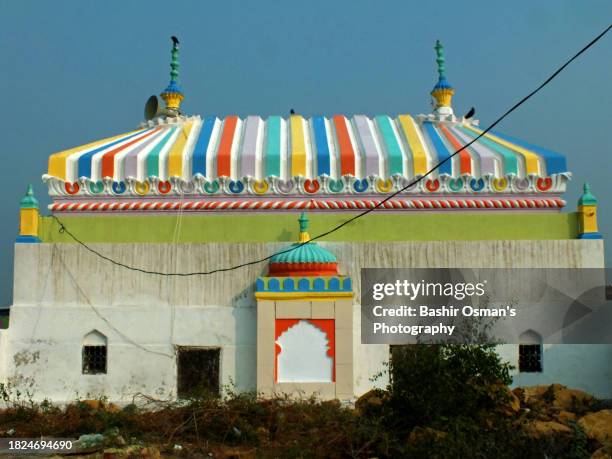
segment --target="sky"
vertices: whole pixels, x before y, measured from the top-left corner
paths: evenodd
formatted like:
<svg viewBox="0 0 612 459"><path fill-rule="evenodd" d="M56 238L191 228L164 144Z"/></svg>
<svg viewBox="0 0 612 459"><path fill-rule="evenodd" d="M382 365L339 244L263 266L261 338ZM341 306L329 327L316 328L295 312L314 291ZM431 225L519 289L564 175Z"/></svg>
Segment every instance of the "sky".
<svg viewBox="0 0 612 459"><path fill-rule="evenodd" d="M555 1L515 0L511 2L477 1L465 2L437 0L433 2L338 0L310 0L306 2L260 0L186 1L18 1L3 1L0 5L1 102L0 119L2 138L0 156L3 186L0 202L0 305L11 305L14 240L18 231L18 207L28 183L32 183L44 213L50 201L41 179L51 153L131 130L142 121L145 100L165 87L169 78L170 35L181 38L180 82L186 97L182 107L186 113L205 115L287 115L292 107L301 115L429 113L430 91L436 80L434 44L437 38L445 45L447 77L456 90L453 105L458 115L475 106L482 127L488 125L612 22L612 4L609 0ZM599 200L599 229L608 241L612 238L612 145L609 139L612 126L612 31L535 97L503 121L496 130L565 154L573 177L566 194L567 211L574 211L582 184L588 181ZM612 265L612 243L606 243L607 266Z"/></svg>

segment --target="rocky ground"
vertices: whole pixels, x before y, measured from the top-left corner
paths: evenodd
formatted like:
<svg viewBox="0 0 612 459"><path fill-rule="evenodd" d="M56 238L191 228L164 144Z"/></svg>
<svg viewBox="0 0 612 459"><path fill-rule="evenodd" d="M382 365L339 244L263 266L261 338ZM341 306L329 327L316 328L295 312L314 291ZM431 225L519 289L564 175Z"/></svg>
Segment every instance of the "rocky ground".
<svg viewBox="0 0 612 459"><path fill-rule="evenodd" d="M544 437L554 435L571 435L576 426L580 428L588 440L589 451L595 449L591 457L598 459L612 459L612 410L609 403L597 401L590 395L580 390L573 389L557 384L549 386L538 386L517 388L512 391L512 404L511 408L519 414L517 423L531 435L535 437Z"/></svg>
<svg viewBox="0 0 612 459"><path fill-rule="evenodd" d="M261 401L233 403L228 406L213 402L203 405L167 407L151 411L122 408L98 400L82 401L73 407L59 408L32 406L30 411L25 407L0 410L0 438L32 437L37 432L79 438L77 449L67 457L103 458L107 459L181 457L204 458L310 457L377 457L368 443L369 432L360 424L360 419L370 416L385 405L386 391L373 390L360 397L353 406L345 407L336 402L303 401L295 404L286 400L277 403ZM483 430L498 424L498 417L504 418L507 426L544 445L555 444L555 451L562 451L557 457L612 459L612 404L597 400L585 392L556 384L548 386L537 386L508 389L507 401L495 413L483 414ZM401 441L411 444L444 441L449 433L442 429L417 425ZM66 430L62 430L56 423L66 422ZM138 429L149 430L141 436L137 436ZM224 427L213 433L215 426ZM354 442L344 437L357 437ZM86 428L97 430L85 433ZM457 457L449 452L448 457Z"/></svg>

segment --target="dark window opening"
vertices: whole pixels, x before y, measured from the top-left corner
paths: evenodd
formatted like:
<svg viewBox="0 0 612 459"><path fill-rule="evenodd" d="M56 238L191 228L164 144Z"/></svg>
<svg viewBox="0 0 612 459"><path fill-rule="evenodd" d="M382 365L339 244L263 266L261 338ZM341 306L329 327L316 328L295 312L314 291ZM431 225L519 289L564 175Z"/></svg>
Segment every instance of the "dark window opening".
<svg viewBox="0 0 612 459"><path fill-rule="evenodd" d="M209 349L195 348L179 348L178 353L178 370L177 393L179 398L187 398L206 393L217 395L220 393L219 378L220 348Z"/></svg>
<svg viewBox="0 0 612 459"><path fill-rule="evenodd" d="M519 372L542 372L542 346L539 344L519 345Z"/></svg>
<svg viewBox="0 0 612 459"><path fill-rule="evenodd" d="M82 353L82 374L107 374L107 347L103 345L84 345Z"/></svg>

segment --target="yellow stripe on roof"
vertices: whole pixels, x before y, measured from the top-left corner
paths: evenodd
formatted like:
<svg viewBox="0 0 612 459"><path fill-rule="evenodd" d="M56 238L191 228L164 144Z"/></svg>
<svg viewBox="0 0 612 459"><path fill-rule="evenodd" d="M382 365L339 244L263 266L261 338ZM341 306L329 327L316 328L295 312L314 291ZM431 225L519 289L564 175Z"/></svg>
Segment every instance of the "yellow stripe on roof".
<svg viewBox="0 0 612 459"><path fill-rule="evenodd" d="M413 119L410 115L400 115L399 118L400 125L407 140L413 157L414 171L414 175L424 175L427 171L427 155L425 150L418 135L416 126Z"/></svg>
<svg viewBox="0 0 612 459"><path fill-rule="evenodd" d="M298 115L292 115L290 118L291 140L291 176L295 176L300 175L306 178L306 151L303 127L303 118Z"/></svg>
<svg viewBox="0 0 612 459"><path fill-rule="evenodd" d="M141 129L138 129L125 133L86 144L82 145L66 150L54 153L55 154L50 155L48 165L48 175L64 180L66 180L66 161L69 156L80 151L86 150L90 150L95 147L111 142L118 139L135 133L145 131Z"/></svg>
<svg viewBox="0 0 612 459"><path fill-rule="evenodd" d="M522 155L525 159L526 169L526 173L539 175L541 172L539 159L540 159L538 155L524 148L509 142L494 135L486 132L485 137L505 147ZM479 134L483 132L482 130L468 126L475 132Z"/></svg>
<svg viewBox="0 0 612 459"><path fill-rule="evenodd" d="M178 135L175 142L170 151L168 157L168 177L177 176L182 176L182 171L183 151L190 132L194 122L188 122L183 125L181 130Z"/></svg>

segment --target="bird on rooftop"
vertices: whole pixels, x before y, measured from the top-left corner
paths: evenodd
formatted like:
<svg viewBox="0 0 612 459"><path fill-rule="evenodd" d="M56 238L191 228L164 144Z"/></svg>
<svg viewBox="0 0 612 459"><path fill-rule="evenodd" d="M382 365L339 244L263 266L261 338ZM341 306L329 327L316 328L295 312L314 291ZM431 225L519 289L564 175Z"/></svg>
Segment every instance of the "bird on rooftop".
<svg viewBox="0 0 612 459"><path fill-rule="evenodd" d="M295 114L295 110L294 109L290 109L290 114L293 115Z"/></svg>
<svg viewBox="0 0 612 459"><path fill-rule="evenodd" d="M179 43L179 41L177 37L175 36L171 36L171 39L174 45L178 45Z"/></svg>
<svg viewBox="0 0 612 459"><path fill-rule="evenodd" d="M475 109L476 108L472 107L471 108L464 117L464 119L468 119L472 118L475 114Z"/></svg>

